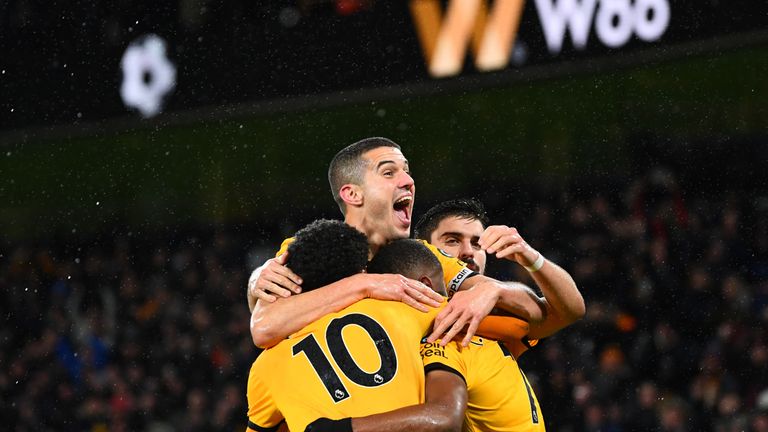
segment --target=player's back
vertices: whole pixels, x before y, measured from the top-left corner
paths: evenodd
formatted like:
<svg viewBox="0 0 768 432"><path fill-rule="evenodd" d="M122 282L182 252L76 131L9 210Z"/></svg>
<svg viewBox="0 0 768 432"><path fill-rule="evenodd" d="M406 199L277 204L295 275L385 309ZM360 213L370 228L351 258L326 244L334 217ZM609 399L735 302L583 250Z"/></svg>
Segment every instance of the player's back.
<svg viewBox="0 0 768 432"><path fill-rule="evenodd" d="M337 313L327 315L261 354L252 366L248 383L249 421L262 428L274 427L284 417L291 430L304 430L307 424L320 417L335 419L361 416L387 411L423 402L424 389L423 363L419 354L419 342L437 313L437 308L425 314L399 302L389 302L369 299L357 303Z"/></svg>

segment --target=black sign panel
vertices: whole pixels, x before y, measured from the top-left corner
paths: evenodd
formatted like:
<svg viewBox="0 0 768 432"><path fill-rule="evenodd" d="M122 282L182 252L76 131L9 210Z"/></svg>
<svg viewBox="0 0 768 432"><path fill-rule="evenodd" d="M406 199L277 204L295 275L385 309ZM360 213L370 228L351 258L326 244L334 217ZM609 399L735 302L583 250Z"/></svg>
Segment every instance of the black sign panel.
<svg viewBox="0 0 768 432"><path fill-rule="evenodd" d="M440 80L458 76L615 55L744 32L754 32L768 28L768 3L743 0L716 1L648 0L434 0L391 1L375 0L211 1L207 0L34 2L18 0L4 3L0 11L0 128L8 130L39 125L66 124L124 116L153 116L160 112L236 104L285 97Z"/></svg>

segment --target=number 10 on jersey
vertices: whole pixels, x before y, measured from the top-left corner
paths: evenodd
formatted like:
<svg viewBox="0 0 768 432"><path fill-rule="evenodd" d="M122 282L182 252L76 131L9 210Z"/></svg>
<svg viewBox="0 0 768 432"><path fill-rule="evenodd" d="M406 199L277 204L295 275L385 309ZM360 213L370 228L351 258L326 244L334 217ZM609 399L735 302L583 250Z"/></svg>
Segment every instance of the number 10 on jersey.
<svg viewBox="0 0 768 432"><path fill-rule="evenodd" d="M326 339L330 356L344 375L355 384L366 387L375 387L385 384L393 379L397 370L397 358L394 347L389 336L384 328L376 321L369 316L358 313L352 313L330 321L326 329ZM328 354L321 347L314 335L310 334L294 345L292 351L294 357L303 352L325 387L333 401L337 403L351 397L349 392L331 364ZM354 359L342 336L343 329L349 325L355 325L361 327L371 339L375 346L381 361L379 369L372 373L367 372L361 368Z"/></svg>

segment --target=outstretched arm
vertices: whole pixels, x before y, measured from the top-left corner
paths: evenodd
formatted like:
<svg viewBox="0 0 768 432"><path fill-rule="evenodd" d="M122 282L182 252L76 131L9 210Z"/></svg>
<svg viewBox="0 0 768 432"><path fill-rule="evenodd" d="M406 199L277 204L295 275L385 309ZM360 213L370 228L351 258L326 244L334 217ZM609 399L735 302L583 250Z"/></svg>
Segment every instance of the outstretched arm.
<svg viewBox="0 0 768 432"><path fill-rule="evenodd" d="M250 327L254 345L265 348L270 347L323 316L340 310L365 298L400 301L425 313L428 307L438 307L444 299L424 284L401 275L385 274L358 274L340 280L327 286L297 295L277 299L273 302L258 300L252 312Z"/></svg>
<svg viewBox="0 0 768 432"><path fill-rule="evenodd" d="M450 431L457 431L461 430L464 412L467 404L467 391L465 382L461 377L454 373L442 370L433 370L426 375L426 385L425 404L415 405L388 412L357 418L338 420L318 419L306 428L305 432L337 432L341 431L368 432L401 430L427 432Z"/></svg>
<svg viewBox="0 0 768 432"><path fill-rule="evenodd" d="M436 317L433 330L428 338L428 342L434 342L441 338L440 344L444 346L460 333L465 333L461 345L467 346L482 320L497 306L530 323L537 322L543 320L546 310L544 302L529 288L523 284L517 283L501 282L483 275L477 275L462 283L461 290L454 294L448 304Z"/></svg>

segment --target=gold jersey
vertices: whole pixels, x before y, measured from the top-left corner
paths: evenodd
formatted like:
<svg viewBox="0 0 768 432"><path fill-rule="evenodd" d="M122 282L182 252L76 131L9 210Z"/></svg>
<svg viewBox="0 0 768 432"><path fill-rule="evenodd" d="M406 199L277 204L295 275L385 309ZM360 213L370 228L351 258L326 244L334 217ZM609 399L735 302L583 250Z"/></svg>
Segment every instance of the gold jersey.
<svg viewBox="0 0 768 432"><path fill-rule="evenodd" d="M468 405L465 414L463 430L469 432L482 431L533 432L546 431L538 401L525 375L507 346L498 342L475 336L467 348L461 348L457 342L450 342L445 348L436 343L422 343L421 352L426 373L432 370L446 370L457 374L466 382L468 394ZM525 351L526 346L517 347L511 346L513 352ZM515 343L523 345L523 341Z"/></svg>
<svg viewBox="0 0 768 432"><path fill-rule="evenodd" d="M419 342L431 325L440 308L436 308L424 313L398 302L365 299L336 313L327 315L261 354L253 364L249 376L247 389L249 428L254 430L269 429L279 425L285 419L290 430L302 431L310 423L320 417L335 419L364 416L421 403L424 399L424 367L418 350Z"/></svg>

